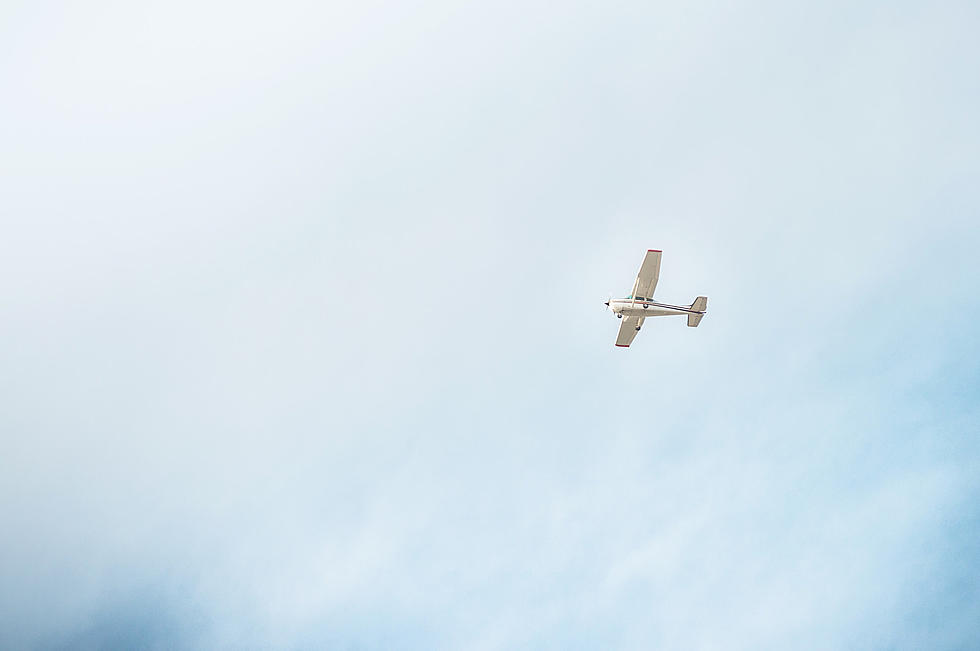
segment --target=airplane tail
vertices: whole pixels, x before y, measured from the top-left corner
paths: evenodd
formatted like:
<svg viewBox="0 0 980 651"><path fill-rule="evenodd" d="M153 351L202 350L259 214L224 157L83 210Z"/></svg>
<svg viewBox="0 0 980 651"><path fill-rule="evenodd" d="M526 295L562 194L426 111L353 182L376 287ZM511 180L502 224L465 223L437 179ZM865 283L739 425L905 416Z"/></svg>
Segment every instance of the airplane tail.
<svg viewBox="0 0 980 651"><path fill-rule="evenodd" d="M702 313L698 314L689 314L687 318L687 325L690 327L697 327L704 315L707 305L707 297L699 296L695 300L690 307L690 309Z"/></svg>

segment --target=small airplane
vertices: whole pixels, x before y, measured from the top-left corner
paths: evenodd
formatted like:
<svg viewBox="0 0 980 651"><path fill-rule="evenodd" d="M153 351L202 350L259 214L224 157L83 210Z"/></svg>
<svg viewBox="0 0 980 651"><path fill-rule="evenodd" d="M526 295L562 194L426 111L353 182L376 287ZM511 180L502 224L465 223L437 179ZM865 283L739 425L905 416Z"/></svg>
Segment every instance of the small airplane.
<svg viewBox="0 0 980 651"><path fill-rule="evenodd" d="M616 347L628 347L642 327L646 317L678 315L686 315L688 327L697 327L706 312L707 297L700 296L689 306L678 306L654 302L652 297L658 281L662 255L662 250L648 250L644 258L631 294L624 299L611 299L604 303L617 317L622 320L616 343Z"/></svg>

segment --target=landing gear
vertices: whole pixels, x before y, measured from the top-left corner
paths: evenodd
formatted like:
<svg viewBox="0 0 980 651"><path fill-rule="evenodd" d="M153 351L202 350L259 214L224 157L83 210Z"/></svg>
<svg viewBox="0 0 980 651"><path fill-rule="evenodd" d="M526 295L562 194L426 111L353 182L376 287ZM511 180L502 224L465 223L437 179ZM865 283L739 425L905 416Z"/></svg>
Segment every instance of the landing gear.
<svg viewBox="0 0 980 651"><path fill-rule="evenodd" d="M635 329L636 331L640 331L641 328L640 327L636 327Z"/></svg>
<svg viewBox="0 0 980 651"><path fill-rule="evenodd" d="M622 318L622 314L617 314L616 316L621 319Z"/></svg>

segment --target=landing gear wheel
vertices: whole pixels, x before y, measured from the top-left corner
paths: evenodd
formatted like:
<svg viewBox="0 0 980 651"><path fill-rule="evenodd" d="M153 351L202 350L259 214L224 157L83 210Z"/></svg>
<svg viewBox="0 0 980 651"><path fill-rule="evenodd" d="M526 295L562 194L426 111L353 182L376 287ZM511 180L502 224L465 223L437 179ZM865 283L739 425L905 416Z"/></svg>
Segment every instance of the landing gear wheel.
<svg viewBox="0 0 980 651"><path fill-rule="evenodd" d="M622 316L621 314L617 314L617 318L620 318L621 320Z"/></svg>

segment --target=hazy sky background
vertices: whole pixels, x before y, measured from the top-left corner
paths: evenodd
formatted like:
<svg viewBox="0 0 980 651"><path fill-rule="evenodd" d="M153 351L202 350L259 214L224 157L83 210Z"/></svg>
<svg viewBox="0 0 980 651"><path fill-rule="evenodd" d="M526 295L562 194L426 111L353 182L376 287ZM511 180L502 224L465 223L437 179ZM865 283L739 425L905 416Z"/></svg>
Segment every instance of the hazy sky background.
<svg viewBox="0 0 980 651"><path fill-rule="evenodd" d="M0 640L2 648L565 649L965 649L980 646L980 9L976 2L450 3L7 2L0 9ZM651 320L629 350L613 347L618 324L601 302L628 293L646 248L665 250L657 298L682 304L709 295L709 313L697 330L678 319Z"/></svg>

